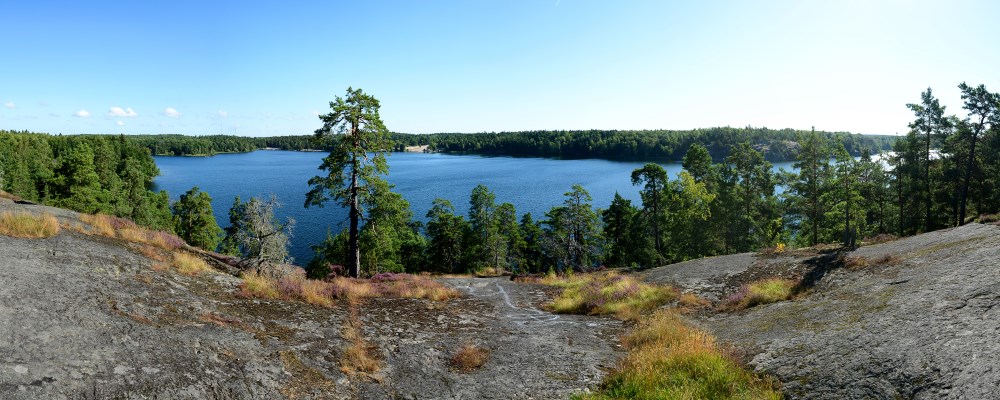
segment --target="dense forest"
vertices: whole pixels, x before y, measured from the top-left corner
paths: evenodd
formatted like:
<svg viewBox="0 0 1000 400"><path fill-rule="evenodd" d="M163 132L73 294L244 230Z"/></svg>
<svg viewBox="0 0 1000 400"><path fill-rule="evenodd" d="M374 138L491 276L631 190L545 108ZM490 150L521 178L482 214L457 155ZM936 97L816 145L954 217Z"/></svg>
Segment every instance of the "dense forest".
<svg viewBox="0 0 1000 400"><path fill-rule="evenodd" d="M569 158L596 158L622 160L679 161L690 146L697 143L707 148L713 159L721 160L728 156L733 145L747 141L770 161L792 161L798 153L798 137L805 132L789 129L775 130L764 128L732 128L724 127L686 131L648 130L644 131L547 131L480 133L471 134L457 133L417 134L393 133L388 136L393 143L392 150L401 151L408 146L428 146L429 151L506 156L523 156ZM132 135L127 138L149 149L155 155L211 155L220 153L243 152L266 148L286 150L332 150L330 139L320 140L313 136L245 137L218 135L208 136L158 135ZM890 149L896 137L852 134L841 132L818 132L826 139L842 143L850 155L858 156L864 148L876 152Z"/></svg>
<svg viewBox="0 0 1000 400"><path fill-rule="evenodd" d="M92 135L58 136L20 131L0 131L0 190L10 193L25 201L55 206L90 214L103 214L127 219L145 227L177 234L191 245L213 249L220 240L216 237L220 231L212 213L210 197L196 187L181 196L180 200L171 204L168 192L151 192L152 179L160 173L148 150L122 135Z"/></svg>
<svg viewBox="0 0 1000 400"><path fill-rule="evenodd" d="M805 132L791 129L745 128L718 127L685 131L655 130L628 131L624 130L538 131L465 134L461 133L442 133L422 135L412 134L394 134L393 139L400 146L427 145L430 150L447 153L465 153L490 155L568 158L596 158L622 160L680 161L689 147L694 144L705 146L714 160L721 160L728 156L732 146L747 141L770 161L792 161L798 152L798 137ZM824 138L842 143L850 154L858 156L864 148L876 152L890 149L896 136L882 136L851 134L844 132L819 132Z"/></svg>

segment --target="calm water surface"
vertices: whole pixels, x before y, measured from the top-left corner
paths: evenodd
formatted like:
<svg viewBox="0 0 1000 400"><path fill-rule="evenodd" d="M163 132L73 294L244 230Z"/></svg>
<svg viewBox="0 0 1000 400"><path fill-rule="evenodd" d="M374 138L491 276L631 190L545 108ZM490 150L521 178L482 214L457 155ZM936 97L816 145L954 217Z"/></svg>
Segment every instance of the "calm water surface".
<svg viewBox="0 0 1000 400"><path fill-rule="evenodd" d="M387 157L390 168L388 179L409 202L416 218L424 221L433 200L438 197L451 201L460 215L467 212L470 193L477 184L485 184L495 193L497 203L509 202L515 205L519 216L529 211L535 219L543 218L544 212L561 203L573 184L578 182L592 195L594 207L607 208L616 192L639 206L639 188L630 184L630 173L645 162L623 162L591 159L571 160L408 153L392 153ZM326 152L256 151L249 153L216 155L212 157L154 157L162 175L155 179L155 190L168 190L173 201L195 185L211 195L216 219L221 227L228 226L228 211L236 195L245 200L252 196L266 196L273 192L284 205L278 212L281 219L289 215L296 220L290 251L297 264L305 265L314 255L309 246L321 242L329 231L335 233L346 226L347 211L332 203L322 208L303 208L308 179L320 173L318 167ZM682 169L678 163L662 164L673 178ZM777 163L775 167L790 168L790 163Z"/></svg>

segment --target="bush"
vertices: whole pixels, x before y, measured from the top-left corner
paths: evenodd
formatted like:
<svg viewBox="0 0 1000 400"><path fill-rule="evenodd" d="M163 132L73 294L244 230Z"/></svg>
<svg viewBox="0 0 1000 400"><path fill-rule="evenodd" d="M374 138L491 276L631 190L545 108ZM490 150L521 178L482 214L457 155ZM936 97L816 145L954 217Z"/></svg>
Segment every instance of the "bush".
<svg viewBox="0 0 1000 400"><path fill-rule="evenodd" d="M53 215L49 214L36 215L28 212L14 212L6 211L0 214L0 234L12 237L23 238L46 238L54 236L59 232L59 224L57 219Z"/></svg>
<svg viewBox="0 0 1000 400"><path fill-rule="evenodd" d="M986 214L979 216L978 221L980 223L993 223L1000 222L1000 213L997 213L993 214Z"/></svg>

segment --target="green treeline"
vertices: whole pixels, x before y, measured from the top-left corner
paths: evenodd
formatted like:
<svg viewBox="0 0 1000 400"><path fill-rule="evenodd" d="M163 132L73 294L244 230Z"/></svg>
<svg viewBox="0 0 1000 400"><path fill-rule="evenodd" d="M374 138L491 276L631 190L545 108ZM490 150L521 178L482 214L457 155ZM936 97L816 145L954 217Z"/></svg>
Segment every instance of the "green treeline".
<svg viewBox="0 0 1000 400"><path fill-rule="evenodd" d="M330 150L330 145L319 141L312 136L245 137L224 135L196 136L189 136L174 134L165 134L163 135L125 135L127 139L143 147L148 148L153 155L186 156L208 156L223 153L233 153L248 152L265 148L271 148L285 150Z"/></svg>
<svg viewBox="0 0 1000 400"><path fill-rule="evenodd" d="M379 187L378 203L368 208L359 237L362 274L396 271L539 273L549 271L585 270L601 266L646 268L701 257L783 247L838 243L853 247L863 240L883 235L907 235L963 224L979 216L1000 213L1000 96L981 87L961 86L966 117L946 116L928 89L919 104L909 104L915 115L909 134L892 145L895 152L872 158L874 148L857 147L857 158L841 137L820 132L795 132L795 172L774 172L764 149L747 140L730 145L721 161L705 144L689 143L682 156L684 170L673 178L658 164L650 163L633 171L630 182L641 189L639 205L617 195L607 209L595 209L585 188L572 184L562 203L537 218L529 214L518 216L513 204L501 202L485 185L477 186L470 195L468 215L456 215L454 206L444 198L435 200L424 224L414 221L407 201L386 186ZM321 277L345 264L347 233L342 232L313 247L318 252L309 269L312 276Z"/></svg>
<svg viewBox="0 0 1000 400"><path fill-rule="evenodd" d="M797 138L805 132L789 129L776 130L765 128L740 128L720 127L685 131L653 130L631 131L620 130L542 131L464 134L460 133L414 134L396 134L393 138L398 147L407 146L428 145L430 150L447 153L467 153L489 155L567 158L597 158L619 160L679 161L691 145L696 143L706 147L714 160L721 160L728 156L731 148L736 144L748 142L770 161L792 161L798 152ZM820 132L826 139L841 142L850 154L860 155L861 149L888 150L895 140L895 136L879 136L852 134L841 132Z"/></svg>
<svg viewBox="0 0 1000 400"><path fill-rule="evenodd" d="M151 192L152 179L160 173L148 149L121 135L94 135L56 136L23 131L17 132L0 130L0 189L13 194L27 201L65 208L88 214L103 214L129 219L142 226L177 234L190 244L212 250L218 244L220 231L213 216L210 196L194 187L171 205L167 191Z"/></svg>
<svg viewBox="0 0 1000 400"><path fill-rule="evenodd" d="M129 218L142 225L159 229L172 229L172 218L169 208L169 199L166 192L154 193L148 190L159 171L146 149L121 136L82 135L78 136L55 136L25 132L0 131L0 189L14 194L28 201L61 207L92 214L99 213Z"/></svg>
<svg viewBox="0 0 1000 400"><path fill-rule="evenodd" d="M789 129L775 130L764 128L735 128L723 127L685 131L650 130L640 131L591 130L585 131L542 131L463 134L459 133L414 134L394 133L389 135L395 151L401 151L407 146L428 145L430 150L445 153L462 153L507 156L522 156L568 158L596 158L622 160L634 160L679 161L689 147L696 143L706 147L714 160L721 160L728 156L733 145L747 141L770 161L793 161L799 152L798 137L805 132ZM328 138L321 140L313 136L245 137L220 135L206 136L162 135L128 135L127 138L150 150L155 155L212 155L222 153L246 152L264 148L287 150L332 150L332 143ZM818 132L828 140L841 142L850 154L858 156L864 148L876 152L890 149L896 137L852 134L841 132Z"/></svg>

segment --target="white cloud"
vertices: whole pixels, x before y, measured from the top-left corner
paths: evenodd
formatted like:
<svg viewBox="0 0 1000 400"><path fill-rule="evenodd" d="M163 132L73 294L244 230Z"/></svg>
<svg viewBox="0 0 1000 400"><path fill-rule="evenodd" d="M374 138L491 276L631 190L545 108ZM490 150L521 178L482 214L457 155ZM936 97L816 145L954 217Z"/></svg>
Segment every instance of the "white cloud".
<svg viewBox="0 0 1000 400"><path fill-rule="evenodd" d="M16 107L16 105L14 102L10 101L8 102L7 102L3 105L7 108L12 109Z"/></svg>
<svg viewBox="0 0 1000 400"><path fill-rule="evenodd" d="M217 116L221 118L228 118L228 112L220 109L217 113Z"/></svg>
<svg viewBox="0 0 1000 400"><path fill-rule="evenodd" d="M84 109L81 109L73 114L75 117L86 118L91 116L91 113Z"/></svg>
<svg viewBox="0 0 1000 400"><path fill-rule="evenodd" d="M110 107L108 114L109 117L136 117L138 114L130 108L123 109L120 107Z"/></svg>
<svg viewBox="0 0 1000 400"><path fill-rule="evenodd" d="M182 114L175 109L171 107L167 107L163 112L163 116L164 115L171 118L179 118Z"/></svg>
<svg viewBox="0 0 1000 400"><path fill-rule="evenodd" d="M322 114L318 111L314 110L310 113L313 113L311 114L315 116L319 116Z"/></svg>
<svg viewBox="0 0 1000 400"><path fill-rule="evenodd" d="M116 125L119 126L123 126L126 124L123 121L119 120L120 121L116 121Z"/></svg>

